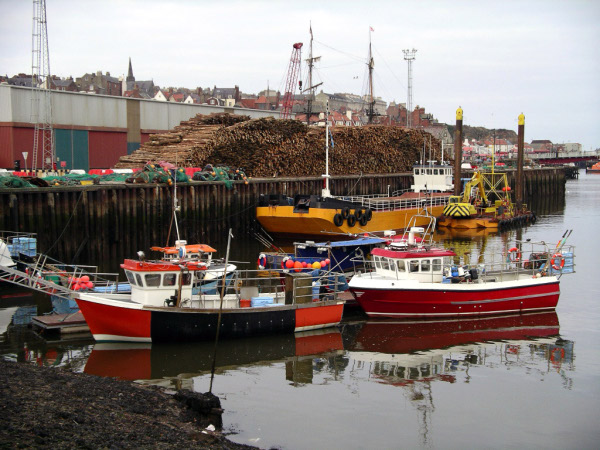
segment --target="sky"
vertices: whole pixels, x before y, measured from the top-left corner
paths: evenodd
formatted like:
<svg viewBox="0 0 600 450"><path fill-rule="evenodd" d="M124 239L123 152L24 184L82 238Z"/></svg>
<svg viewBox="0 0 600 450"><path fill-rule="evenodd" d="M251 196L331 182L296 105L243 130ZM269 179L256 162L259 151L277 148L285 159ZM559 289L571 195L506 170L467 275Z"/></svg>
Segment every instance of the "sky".
<svg viewBox="0 0 600 450"><path fill-rule="evenodd" d="M412 66L413 106L421 105L439 121L454 125L458 106L464 110L464 125L517 130L518 114L525 113L525 140L548 139L555 143L580 142L586 151L600 147L600 0L425 0L296 2L272 0L171 0L105 0L98 2L63 0L46 0L51 74L76 77L100 70L115 76L126 75L130 56L136 80L150 80L162 87L239 87L243 93L256 93L269 87L283 91L294 42L304 42L302 60L308 57L311 26L313 33L313 56L322 56L312 77L324 92L367 93L367 58L370 38L375 65L374 94L387 102L407 103L408 69L402 49L417 49ZM0 74L11 76L20 73L31 73L32 0L0 0ZM307 68L303 63L301 78L307 82Z"/></svg>

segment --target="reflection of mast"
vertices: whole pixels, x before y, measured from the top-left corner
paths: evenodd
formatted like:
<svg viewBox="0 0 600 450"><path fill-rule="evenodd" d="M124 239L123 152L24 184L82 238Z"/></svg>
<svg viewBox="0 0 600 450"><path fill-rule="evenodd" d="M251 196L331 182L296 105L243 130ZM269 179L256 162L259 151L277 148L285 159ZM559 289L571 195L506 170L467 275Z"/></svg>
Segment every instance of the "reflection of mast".
<svg viewBox="0 0 600 450"><path fill-rule="evenodd" d="M416 383L416 382L410 385L410 401L414 403L419 414L419 428L422 440L422 446L426 448L432 446L429 434L429 426L431 422L431 417L435 409L431 389L431 382L429 380Z"/></svg>
<svg viewBox="0 0 600 450"><path fill-rule="evenodd" d="M322 84L321 82L313 86L312 72L315 62L319 61L321 57L313 57L312 47L313 41L312 24L310 27L310 33L311 37L310 39L309 56L307 60L308 68L308 78L307 83L308 87L302 92L309 92L308 96L306 114L307 112L307 124L310 125L310 123L312 112L312 104L314 100L315 94L315 88Z"/></svg>

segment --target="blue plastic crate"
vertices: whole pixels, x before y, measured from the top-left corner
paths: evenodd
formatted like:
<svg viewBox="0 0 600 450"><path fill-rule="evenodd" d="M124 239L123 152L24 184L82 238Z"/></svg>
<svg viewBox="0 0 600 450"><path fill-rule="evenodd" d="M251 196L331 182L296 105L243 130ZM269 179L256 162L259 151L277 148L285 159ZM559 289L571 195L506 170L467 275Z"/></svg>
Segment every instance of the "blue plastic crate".
<svg viewBox="0 0 600 450"><path fill-rule="evenodd" d="M251 307L269 306L274 304L274 297L263 296L260 296L256 297L252 297L251 300Z"/></svg>

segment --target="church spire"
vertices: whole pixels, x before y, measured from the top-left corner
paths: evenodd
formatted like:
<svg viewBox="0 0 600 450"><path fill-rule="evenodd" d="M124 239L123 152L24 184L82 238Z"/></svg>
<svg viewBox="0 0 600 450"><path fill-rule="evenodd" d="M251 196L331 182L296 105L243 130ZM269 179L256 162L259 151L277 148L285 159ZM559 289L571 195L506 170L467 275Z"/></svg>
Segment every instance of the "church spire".
<svg viewBox="0 0 600 450"><path fill-rule="evenodd" d="M133 81L133 82L135 81L135 77L133 75L131 59L131 57L129 57L129 65L128 74L126 80L128 82Z"/></svg>

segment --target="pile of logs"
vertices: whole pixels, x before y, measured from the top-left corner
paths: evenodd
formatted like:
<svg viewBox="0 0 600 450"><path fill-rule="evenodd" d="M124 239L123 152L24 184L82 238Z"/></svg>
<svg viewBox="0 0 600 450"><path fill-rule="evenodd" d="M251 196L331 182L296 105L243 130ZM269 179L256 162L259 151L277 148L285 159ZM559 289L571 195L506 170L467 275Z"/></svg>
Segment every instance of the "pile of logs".
<svg viewBox="0 0 600 450"><path fill-rule="evenodd" d="M128 157L122 157L118 167L139 167L149 161L165 160L174 163L177 154L179 166L203 167L207 164L242 167L249 176L256 177L291 176L318 176L325 172L325 129L321 127L309 127L299 121L268 118L250 120L247 116L220 114L207 116L199 115L189 121L183 122L171 132L159 135L151 135L150 141ZM410 171L415 161L420 160L422 152L426 152L424 160L440 158L440 141L424 131L379 125L370 125L362 127L334 127L330 129L329 170L332 175L371 173L394 173Z"/></svg>
<svg viewBox="0 0 600 450"><path fill-rule="evenodd" d="M142 168L148 163L155 163L159 161L166 161L181 167L195 167L191 159L192 150L201 151L211 140L218 129L243 121L250 120L249 116L222 114L201 115L199 114L189 120L181 123L171 131L161 134L151 134L148 141L130 155L123 156L115 166L117 168Z"/></svg>

